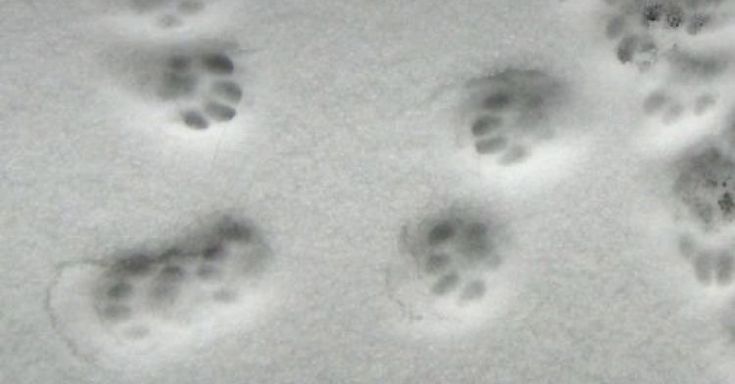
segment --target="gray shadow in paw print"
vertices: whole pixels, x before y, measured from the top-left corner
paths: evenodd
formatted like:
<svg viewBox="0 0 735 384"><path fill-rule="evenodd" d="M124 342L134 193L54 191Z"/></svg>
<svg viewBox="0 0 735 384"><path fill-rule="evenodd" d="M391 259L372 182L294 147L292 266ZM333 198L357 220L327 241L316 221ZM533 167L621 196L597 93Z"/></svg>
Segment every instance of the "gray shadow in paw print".
<svg viewBox="0 0 735 384"><path fill-rule="evenodd" d="M486 295L487 288L484 281L480 280L473 280L465 285L462 289L460 296L460 300L465 301L474 301L482 299Z"/></svg>
<svg viewBox="0 0 735 384"><path fill-rule="evenodd" d="M605 34L608 39L616 39L622 36L626 29L626 19L623 15L619 15L612 18L608 21L606 25Z"/></svg>
<svg viewBox="0 0 735 384"><path fill-rule="evenodd" d="M482 155L495 154L502 152L507 148L509 144L508 140L504 137L496 137L494 138L487 138L479 140L475 143L475 148L478 154Z"/></svg>
<svg viewBox="0 0 735 384"><path fill-rule="evenodd" d="M129 283L125 281L119 281L111 286L106 292L106 296L111 300L117 301L126 299L130 298L133 293L134 287Z"/></svg>
<svg viewBox="0 0 735 384"><path fill-rule="evenodd" d="M117 322L121 322L130 319L132 315L132 311L130 307L120 304L110 304L104 306L101 310L99 314L102 319L108 321Z"/></svg>
<svg viewBox="0 0 735 384"><path fill-rule="evenodd" d="M657 45L649 35L625 35L617 45L616 52L617 57L621 64L633 63L642 69L646 69L656 61L658 53Z"/></svg>
<svg viewBox="0 0 735 384"><path fill-rule="evenodd" d="M156 86L155 93L159 100L179 106L179 119L184 126L196 131L205 131L217 125L231 121L240 113L238 105L242 102L244 92L240 82L235 79L238 69L235 61L226 48L220 49L193 46L173 48L170 54L163 56L158 64L158 77L154 79Z"/></svg>
<svg viewBox="0 0 735 384"><path fill-rule="evenodd" d="M529 146L553 136L554 132L545 123L550 112L566 100L564 88L560 82L543 71L534 70L508 69L487 77L470 81L467 86L469 97L465 111L468 116L469 135L475 153L481 156L495 159L498 164L506 166L523 162L529 158L530 150Z"/></svg>
<svg viewBox="0 0 735 384"><path fill-rule="evenodd" d="M173 56L170 59L166 69L165 68L158 94L163 100L169 100L192 96L197 89L199 78L191 70L191 62L187 57Z"/></svg>
<svg viewBox="0 0 735 384"><path fill-rule="evenodd" d="M512 238L506 227L502 224L502 217L482 200L469 199L465 195L447 205L427 207L429 213L413 219L401 226L399 241L400 254L403 259L400 263L400 268L406 268L405 273L397 272L406 278L405 282L416 299L439 310L454 310L467 311L482 310L487 301L489 279L496 279L505 260L504 256L512 247Z"/></svg>
<svg viewBox="0 0 735 384"><path fill-rule="evenodd" d="M694 14L688 21L686 26L686 30L688 34L692 35L696 35L700 33L711 23L712 19L711 15L707 14Z"/></svg>
<svg viewBox="0 0 735 384"><path fill-rule="evenodd" d="M702 252L693 259L693 266L697 280L704 285L716 284L726 286L732 284L733 274L733 262L732 255L726 252L721 252L717 255L710 252Z"/></svg>
<svg viewBox="0 0 735 384"><path fill-rule="evenodd" d="M209 127L210 123L203 113L197 110L186 110L181 113L183 123L188 127L195 130L203 130Z"/></svg>
<svg viewBox="0 0 735 384"><path fill-rule="evenodd" d="M218 122L230 121L237 115L237 111L233 108L227 105L217 102L211 101L204 104L204 113L214 120Z"/></svg>
<svg viewBox="0 0 735 384"><path fill-rule="evenodd" d="M493 215L485 210L474 205L458 203L422 219L415 224L404 226L401 236L402 248L410 254L412 261L416 263L419 281L426 285L427 293L437 297L447 297L459 304L478 300L485 296L486 287L483 276L493 273L503 262L502 254L509 240L506 231L491 219Z"/></svg>
<svg viewBox="0 0 735 384"><path fill-rule="evenodd" d="M679 174L674 185L674 192L686 210L700 225L704 229L710 231L718 231L731 224L735 218L735 212L733 208L733 196L735 192L735 161L722 149L711 147L689 157L679 164Z"/></svg>
<svg viewBox="0 0 735 384"><path fill-rule="evenodd" d="M225 54L219 53L213 54L208 54L202 57L202 62L205 69L210 72L217 75L226 75L234 73L235 66L231 58Z"/></svg>
<svg viewBox="0 0 735 384"><path fill-rule="evenodd" d="M431 253L427 258L426 263L424 268L427 274L437 274L441 272L446 270L452 263L452 257L445 253Z"/></svg>
<svg viewBox="0 0 735 384"><path fill-rule="evenodd" d="M433 284L431 288L431 292L435 295L439 296L443 296L455 290L459 286L460 280L460 275L456 272L451 272L442 276Z"/></svg>
<svg viewBox="0 0 735 384"><path fill-rule="evenodd" d="M674 29L678 28L684 23L687 16L683 8L677 4L667 1L655 2L649 2L643 6L640 12L641 20L642 24L646 27L660 26Z"/></svg>
<svg viewBox="0 0 735 384"><path fill-rule="evenodd" d="M706 93L699 96L695 101L694 107L694 111L696 115L701 115L707 112L717 103L717 99L715 95Z"/></svg>
<svg viewBox="0 0 735 384"><path fill-rule="evenodd" d="M427 236L427 240L428 244L432 246L436 246L446 242L453 237L455 233L455 229L453 223L448 221L444 221L436 224L429 232Z"/></svg>
<svg viewBox="0 0 735 384"><path fill-rule="evenodd" d="M718 77L724 73L730 66L730 62L726 59L724 55L706 55L694 54L681 50L675 50L670 54L668 58L673 70L680 81L692 81L696 83L703 80L710 80Z"/></svg>
<svg viewBox="0 0 735 384"><path fill-rule="evenodd" d="M146 253L135 253L130 256L124 257L113 264L111 270L115 273L124 277L131 276L145 276L153 271L155 261L154 257Z"/></svg>
<svg viewBox="0 0 735 384"><path fill-rule="evenodd" d="M256 225L246 220L235 219L230 216L218 216L216 220L170 244L159 251L132 252L123 254L112 261L99 263L104 267L92 290L93 306L100 321L127 325L135 323L136 311L146 316L156 316L170 320L170 316L178 312L185 298L190 297L191 287L196 292L221 287L226 280L238 279L242 282L260 276L271 256L268 244ZM235 301L237 294L234 289L229 288L211 296L212 300L222 302Z"/></svg>
<svg viewBox="0 0 735 384"><path fill-rule="evenodd" d="M213 95L217 97L221 98L232 103L238 103L242 98L243 94L242 90L238 84L232 81L216 81L212 86L211 90Z"/></svg>
<svg viewBox="0 0 735 384"><path fill-rule="evenodd" d="M196 276L202 280L215 281L219 280L223 274L222 270L218 266L210 264L205 264L198 267L196 271Z"/></svg>

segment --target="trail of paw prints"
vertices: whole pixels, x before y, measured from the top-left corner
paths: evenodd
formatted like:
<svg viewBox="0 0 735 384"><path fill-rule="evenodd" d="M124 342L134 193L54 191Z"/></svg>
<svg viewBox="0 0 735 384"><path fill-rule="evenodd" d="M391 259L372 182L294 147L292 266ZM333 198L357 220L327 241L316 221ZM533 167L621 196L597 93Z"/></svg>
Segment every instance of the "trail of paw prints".
<svg viewBox="0 0 735 384"><path fill-rule="evenodd" d="M695 0L623 0L607 2L612 5L612 13L607 21L605 35L615 42L615 56L621 64L634 66L647 75L648 81L655 83L646 90L642 103L642 112L650 121L666 126L685 121L690 118L701 120L714 110L722 97L723 76L730 67L729 54L722 52L721 48L708 48L698 39L698 35L720 33L731 20L731 9L723 1Z"/></svg>
<svg viewBox="0 0 735 384"><path fill-rule="evenodd" d="M118 367L125 362L135 365L145 364L168 358L185 349L188 343L199 345L233 332L244 331L260 317L272 300L265 273L272 257L267 243L254 225L226 218L221 220L214 228L173 246L159 252L137 252L117 258L113 261L82 262L63 269L57 280L49 289L48 310L54 325L75 354L86 361L106 367Z"/></svg>
<svg viewBox="0 0 735 384"><path fill-rule="evenodd" d="M660 141L658 128L679 125L686 128L673 133L675 141L696 133L697 127L717 115L718 108L729 93L725 86L729 80L725 78L731 75L731 53L716 44L712 46L712 36L726 38L725 20L731 19L721 1L659 0L624 0L615 2L611 1L613 12L608 21L605 31L608 38L616 42L614 55L620 64L637 68L640 76L635 80L643 94L640 104L642 116L652 125L653 143ZM672 131L666 130L667 138L672 138ZM699 38L703 34L711 35L707 39Z"/></svg>
<svg viewBox="0 0 735 384"><path fill-rule="evenodd" d="M468 142L473 152L482 158L490 159L498 165L509 166L522 163L530 159L533 151L540 143L553 137L556 133L552 127L546 124L548 115L562 100L563 87L559 81L542 71L530 70L508 69L493 75L468 82L468 99L463 107L463 113L466 117L460 136Z"/></svg>
<svg viewBox="0 0 735 384"><path fill-rule="evenodd" d="M176 29L185 26L189 20L198 16L207 9L208 4L203 0L130 0L130 8L141 17L149 19L152 24L161 29Z"/></svg>
<svg viewBox="0 0 735 384"><path fill-rule="evenodd" d="M401 321L413 329L419 328L435 334L460 332L477 325L496 314L507 298L507 282L502 275L505 243L503 232L498 224L461 210L425 219L418 223L403 228L400 239L407 263L396 266L387 282L389 298L402 308Z"/></svg>
<svg viewBox="0 0 735 384"><path fill-rule="evenodd" d="M689 266L693 282L700 288L693 301L694 312L697 317L713 315L713 328L724 333L722 347L733 353L732 344L735 340L735 240L735 144L732 125L728 125L725 130L718 135L692 149L676 162L673 186L674 205L673 214L679 255ZM722 351L716 353L721 356Z"/></svg>
<svg viewBox="0 0 735 384"><path fill-rule="evenodd" d="M689 41L699 34L718 31L728 17L722 6L723 1L693 0L624 0L622 1L609 1L614 8L612 14L607 21L605 32L606 37L615 42L615 56L620 63L634 65L642 71L648 70L676 46Z"/></svg>
<svg viewBox="0 0 735 384"><path fill-rule="evenodd" d="M177 105L181 123L186 127L196 130L204 130L219 124L231 121L238 115L239 105L243 98L243 90L240 84L234 78L237 69L234 60L224 50L198 53L176 53L169 56L165 59L161 76L158 82L157 93L161 100Z"/></svg>
<svg viewBox="0 0 735 384"><path fill-rule="evenodd" d="M714 294L729 293L733 288L733 247L735 243L735 161L732 150L720 142L695 149L677 164L677 172L673 187L673 193L675 200L674 218L678 232L678 249L681 256L690 264L693 276L700 286L707 289Z"/></svg>

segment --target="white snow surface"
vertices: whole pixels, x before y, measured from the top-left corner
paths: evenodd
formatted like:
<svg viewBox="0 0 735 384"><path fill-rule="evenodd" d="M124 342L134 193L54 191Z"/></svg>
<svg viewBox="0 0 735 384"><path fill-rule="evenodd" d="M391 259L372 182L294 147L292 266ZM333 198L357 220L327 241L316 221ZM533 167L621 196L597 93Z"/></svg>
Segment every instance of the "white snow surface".
<svg viewBox="0 0 735 384"><path fill-rule="evenodd" d="M711 29L694 36L680 30L652 27L658 58L649 69L634 60L622 64L616 55L617 38L606 37L606 25L620 12L635 15L648 0L462 0L372 1L295 0L0 0L0 284L0 384L154 383L159 384L404 383L735 384L735 288L725 261L715 261L717 278L705 276L710 265L682 249L689 233L700 247L725 252L734 240L725 220L716 236L682 213L675 183L688 158L711 146L728 153L735 90L733 2L702 0L700 12L715 14ZM255 280L233 283L244 292L226 310L197 303L210 289L186 279L193 296L174 312L194 319L170 318L141 298L141 319L152 319L152 341L126 340L94 311L98 291L117 261L142 248L154 253L181 245L204 261L201 246L221 216L240 218L255 227L271 259ZM203 90L187 102L158 95L162 63L179 54L195 60L225 52L236 70L206 79L229 81L243 91L232 118L218 122L211 111L207 130L185 125L180 111L209 97ZM432 277L419 270L431 252L426 233L444 218L458 231L489 227L493 260L458 265L460 277L481 280L478 300L441 295ZM530 152L515 162L477 153L470 128L485 95L502 86L531 103L539 93L544 102L537 115L507 115ZM675 101L673 107L648 108L656 89ZM450 246L459 255L479 253L469 241ZM691 63L701 57L712 58L721 70Z"/></svg>

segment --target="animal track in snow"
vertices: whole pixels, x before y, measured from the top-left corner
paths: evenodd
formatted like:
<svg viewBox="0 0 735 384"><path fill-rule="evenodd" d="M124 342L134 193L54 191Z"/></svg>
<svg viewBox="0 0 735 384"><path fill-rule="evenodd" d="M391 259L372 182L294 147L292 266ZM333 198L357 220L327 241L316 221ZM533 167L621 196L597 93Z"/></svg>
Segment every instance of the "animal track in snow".
<svg viewBox="0 0 735 384"><path fill-rule="evenodd" d="M641 112L655 127L679 124L686 128L675 134L683 134L716 114L709 114L719 106L730 91L724 88L728 81L724 78L731 73L731 55L712 41L726 40L724 24L729 12L720 1L658 0L625 0L612 2L614 14L609 18L605 32L608 38L616 41L615 55L621 64L635 66L640 73L636 81L645 90L641 102ZM710 36L694 36L705 32ZM667 135L672 135L669 129Z"/></svg>
<svg viewBox="0 0 735 384"><path fill-rule="evenodd" d="M537 70L508 69L493 75L468 82L468 97L464 106L465 123L462 127L461 137L466 138L475 153L482 157L494 159L500 165L508 166L524 162L531 156L533 148L541 142L554 136L555 132L547 123L546 119L553 108L564 101L562 96L563 88L560 82L544 72Z"/></svg>
<svg viewBox="0 0 735 384"><path fill-rule="evenodd" d="M697 280L706 285L714 284L723 285L729 285L732 281L733 260L732 255L726 252L717 254L701 253L693 261L694 268Z"/></svg>
<svg viewBox="0 0 735 384"><path fill-rule="evenodd" d="M254 224L223 218L211 229L159 251L137 252L110 261L82 262L64 268L49 292L48 309L56 327L72 349L79 357L101 364L113 364L121 358L136 358L136 353L155 354L144 357L151 358L176 349L188 341L206 342L223 333L247 330L248 322L253 321L267 304L268 291L264 277L272 256L268 245Z"/></svg>
<svg viewBox="0 0 735 384"><path fill-rule="evenodd" d="M675 193L681 204L682 217L689 221L694 223L702 230L706 232L718 232L728 229L732 224L735 217L735 203L733 199L735 195L735 160L730 153L718 147L712 146L691 156L682 163L680 171L675 183Z"/></svg>
<svg viewBox="0 0 735 384"><path fill-rule="evenodd" d="M230 56L222 52L212 52L194 55L172 55L168 59L163 72L158 90L158 94L163 100L180 104L180 115L182 123L190 128L199 130L208 128L213 124L230 121L238 115L238 104L243 96L243 91L239 83L232 78L236 68L234 63Z"/></svg>
<svg viewBox="0 0 735 384"><path fill-rule="evenodd" d="M678 122L690 115L701 116L708 112L714 107L717 102L717 98L714 94L706 93L702 93L686 100L682 100L687 95L678 94L661 89L658 89L647 95L643 102L643 110L646 116L657 120L666 125L673 124Z"/></svg>
<svg viewBox="0 0 735 384"><path fill-rule="evenodd" d="M696 240L691 233L680 237L680 250L682 254L691 264L694 275L697 281L704 286L711 286L725 288L729 288L733 280L733 255L728 247L705 245Z"/></svg>
<svg viewBox="0 0 735 384"><path fill-rule="evenodd" d="M219 132L229 123L244 114L253 96L243 84L250 78L246 70L239 65L240 60L239 51L235 45L220 41L208 41L194 41L184 44L156 44L115 50L103 57L112 73L113 85L127 92L131 99L138 101L141 108L148 109L150 115L159 115L172 124L193 131L213 130L217 127Z"/></svg>
<svg viewBox="0 0 735 384"><path fill-rule="evenodd" d="M428 247L426 252L421 252L415 255L425 278L430 282L430 292L438 297L454 294L458 294L458 300L463 301L481 300L484 296L486 289L482 272L496 268L500 265L500 257L496 254L492 244L488 226L480 222L466 222L460 218L455 217L441 220L432 224L426 235L425 243ZM475 276L476 271L481 273Z"/></svg>
<svg viewBox="0 0 735 384"><path fill-rule="evenodd" d="M703 286L713 286L729 288L733 279L733 255L731 251L735 238L735 161L731 151L723 142L696 151L681 161L674 185L674 194L677 200L676 219L681 229L679 236L679 251L691 263L695 277Z"/></svg>
<svg viewBox="0 0 735 384"><path fill-rule="evenodd" d="M508 239L501 226L476 211L458 207L453 207L443 213L426 218L414 224L405 225L401 233L400 242L403 254L401 260L388 269L387 279L388 297L401 308L404 316L399 320L413 326L418 325L433 332L439 330L454 332L479 323L499 310L508 295L506 279L503 275L504 253Z"/></svg>
<svg viewBox="0 0 735 384"><path fill-rule="evenodd" d="M606 22L605 33L607 38L616 41L615 52L618 61L623 64L635 64L640 70L647 71L679 44L692 40L698 34L718 31L728 17L720 1L672 0L622 0L624 1L609 1L614 7L613 13Z"/></svg>
<svg viewBox="0 0 735 384"><path fill-rule="evenodd" d="M666 61L655 70L647 81L656 85L648 91L642 102L642 110L645 116L655 122L667 125L675 124L694 117L700 123L722 104L721 100L727 92L723 78L729 75L730 60L720 53L710 54L694 54L673 49L666 57Z"/></svg>

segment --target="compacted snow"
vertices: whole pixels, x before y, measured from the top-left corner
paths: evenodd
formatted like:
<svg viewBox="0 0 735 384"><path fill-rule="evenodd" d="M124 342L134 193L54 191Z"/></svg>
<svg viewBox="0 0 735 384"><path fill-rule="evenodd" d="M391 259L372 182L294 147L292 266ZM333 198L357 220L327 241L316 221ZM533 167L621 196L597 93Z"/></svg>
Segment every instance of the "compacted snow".
<svg viewBox="0 0 735 384"><path fill-rule="evenodd" d="M3 243L0 270L0 384L133 383L518 383L735 384L735 5L732 0L247 1L242 0L0 0L0 163Z"/></svg>

